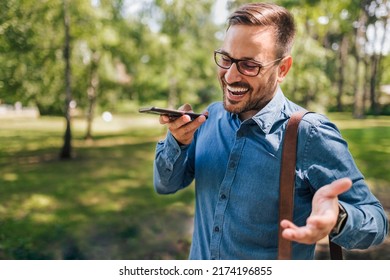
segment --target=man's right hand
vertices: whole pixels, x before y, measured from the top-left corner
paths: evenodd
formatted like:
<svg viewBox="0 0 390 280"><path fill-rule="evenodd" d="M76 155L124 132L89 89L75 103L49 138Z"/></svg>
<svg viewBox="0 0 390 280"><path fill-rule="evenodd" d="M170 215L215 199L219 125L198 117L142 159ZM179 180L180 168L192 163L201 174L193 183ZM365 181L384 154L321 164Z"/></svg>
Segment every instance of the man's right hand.
<svg viewBox="0 0 390 280"><path fill-rule="evenodd" d="M189 115L184 115L175 120L170 120L169 116L162 115L159 120L161 124L166 124L169 130L173 136L180 145L187 145L191 143L193 139L195 131L206 121L206 117L202 115L197 118L192 122ZM191 105L185 104L178 109L187 112L193 111Z"/></svg>

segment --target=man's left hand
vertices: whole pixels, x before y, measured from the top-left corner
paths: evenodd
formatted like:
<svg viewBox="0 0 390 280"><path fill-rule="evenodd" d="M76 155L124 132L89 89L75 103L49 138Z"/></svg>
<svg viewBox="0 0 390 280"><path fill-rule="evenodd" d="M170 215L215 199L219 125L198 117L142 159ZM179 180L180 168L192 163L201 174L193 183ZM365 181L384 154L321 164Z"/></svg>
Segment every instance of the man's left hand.
<svg viewBox="0 0 390 280"><path fill-rule="evenodd" d="M321 187L314 195L312 203L312 211L305 226L299 227L290 221L286 220L281 220L281 226L283 230L282 234L283 238L305 244L313 244L325 237L329 234L336 224L339 211L338 199L338 195L345 192L351 188L353 182L348 178L342 178L331 183L331 184Z"/></svg>

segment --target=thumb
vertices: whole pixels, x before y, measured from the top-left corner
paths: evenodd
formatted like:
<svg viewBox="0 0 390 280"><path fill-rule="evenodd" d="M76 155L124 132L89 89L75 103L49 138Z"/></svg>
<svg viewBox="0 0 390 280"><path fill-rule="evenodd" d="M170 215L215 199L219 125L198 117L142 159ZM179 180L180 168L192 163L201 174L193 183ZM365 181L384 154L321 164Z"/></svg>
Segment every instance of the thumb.
<svg viewBox="0 0 390 280"><path fill-rule="evenodd" d="M192 106L189 104L187 103L185 104L178 108L180 109L177 109L183 111L187 112L192 111Z"/></svg>
<svg viewBox="0 0 390 280"><path fill-rule="evenodd" d="M324 193L321 193L325 196L330 197L336 197L341 194L347 191L351 188L352 184L352 181L348 178L342 178L332 182L331 184L327 185L320 189Z"/></svg>

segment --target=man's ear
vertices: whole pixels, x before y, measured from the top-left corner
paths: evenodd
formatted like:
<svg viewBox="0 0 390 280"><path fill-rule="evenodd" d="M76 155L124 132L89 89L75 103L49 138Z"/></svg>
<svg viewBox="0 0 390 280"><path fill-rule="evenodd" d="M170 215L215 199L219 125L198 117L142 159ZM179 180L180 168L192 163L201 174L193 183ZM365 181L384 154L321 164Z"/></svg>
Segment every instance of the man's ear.
<svg viewBox="0 0 390 280"><path fill-rule="evenodd" d="M286 56L281 62L278 69L278 83L281 83L284 79L291 68L293 61L292 57L290 56Z"/></svg>

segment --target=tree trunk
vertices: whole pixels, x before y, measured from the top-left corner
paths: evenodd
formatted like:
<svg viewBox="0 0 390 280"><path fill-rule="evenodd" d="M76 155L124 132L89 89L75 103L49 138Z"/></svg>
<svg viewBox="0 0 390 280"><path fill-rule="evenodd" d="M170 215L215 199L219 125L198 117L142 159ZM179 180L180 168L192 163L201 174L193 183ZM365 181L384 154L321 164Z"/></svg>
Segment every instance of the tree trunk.
<svg viewBox="0 0 390 280"><path fill-rule="evenodd" d="M353 114L354 118L360 119L364 118L364 114L363 99L364 93L363 86L361 82L361 81L365 79L360 78L362 77L362 66L363 68L362 62L359 56L355 56L356 64L356 68L355 77L356 77L354 85L354 97Z"/></svg>
<svg viewBox="0 0 390 280"><path fill-rule="evenodd" d="M69 32L70 26L69 17L68 13L67 0L63 0L64 12L64 16L65 38L64 50L65 70L65 83L66 91L65 110L66 128L64 136L64 142L60 156L61 159L67 159L71 158L72 148L71 141L72 137L71 130L71 124L70 103L72 98L71 89L71 78L70 55L70 30Z"/></svg>
<svg viewBox="0 0 390 280"><path fill-rule="evenodd" d="M178 101L177 85L177 81L175 77L171 77L170 81L169 82L169 89L168 104L168 108L175 109L177 109Z"/></svg>
<svg viewBox="0 0 390 280"><path fill-rule="evenodd" d="M370 77L369 81L370 87L370 95L369 93L370 101L370 111L376 116L379 112L378 105L376 95L376 88L378 71L379 57L378 55L373 55L371 59L370 68Z"/></svg>
<svg viewBox="0 0 390 280"><path fill-rule="evenodd" d="M383 34L381 39L377 27L375 33L375 37L379 40L380 38L380 49L374 51L372 58L372 63L370 85L370 92L371 110L374 115L380 114L379 91L377 91L378 86L382 78L383 72L382 61L387 41L387 33ZM386 16L380 19L383 24L383 30L388 30L388 25L390 18L390 6L388 5L388 1L384 1L384 5L382 6L386 8Z"/></svg>
<svg viewBox="0 0 390 280"><path fill-rule="evenodd" d="M99 85L98 64L99 64L100 56L98 52L94 51L92 55L91 67L90 78L90 82L89 86L87 90L88 99L89 103L87 115L87 129L85 139L88 140L92 140L93 136L92 135L92 127L94 116L95 107L97 95L97 89Z"/></svg>
<svg viewBox="0 0 390 280"><path fill-rule="evenodd" d="M363 108L365 112L367 107L367 102L369 98L370 92L370 64L367 58L365 58L364 61L364 75L363 94L362 98Z"/></svg>
<svg viewBox="0 0 390 280"><path fill-rule="evenodd" d="M348 57L348 40L346 36L343 36L341 42L339 56L339 65L338 69L339 75L338 85L337 104L338 111L342 113L343 109L342 97L344 93L344 85L345 81L344 68L346 66Z"/></svg>
<svg viewBox="0 0 390 280"><path fill-rule="evenodd" d="M355 118L364 118L365 112L365 95L366 75L365 75L367 67L366 67L364 59L364 50L361 44L361 40L365 40L365 28L368 20L367 15L364 10L364 6L362 2L361 7L361 13L359 17L358 24L358 28L356 28L355 38L355 42L354 55L356 63L354 85L354 103L353 114Z"/></svg>

